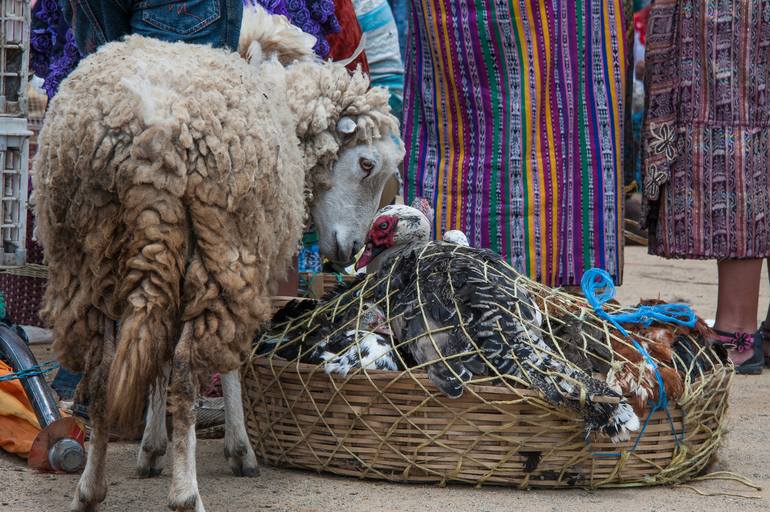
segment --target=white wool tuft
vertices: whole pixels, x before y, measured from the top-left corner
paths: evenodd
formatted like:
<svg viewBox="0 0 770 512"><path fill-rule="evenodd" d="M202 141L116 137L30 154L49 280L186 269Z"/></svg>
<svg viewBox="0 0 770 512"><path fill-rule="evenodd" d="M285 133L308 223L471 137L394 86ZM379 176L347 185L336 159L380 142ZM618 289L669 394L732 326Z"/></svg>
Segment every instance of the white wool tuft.
<svg viewBox="0 0 770 512"><path fill-rule="evenodd" d="M316 43L316 38L291 24L285 16L269 14L264 8L258 5L244 7L238 49L241 56L252 64L256 64L275 58L283 64L289 64L297 60L312 60L316 59L313 48Z"/></svg>
<svg viewBox="0 0 770 512"><path fill-rule="evenodd" d="M151 82L146 71L146 66L140 62L135 72L121 79L121 84L137 97L142 119L146 126L161 126L172 122L173 114L171 107L177 95L171 88L162 84Z"/></svg>

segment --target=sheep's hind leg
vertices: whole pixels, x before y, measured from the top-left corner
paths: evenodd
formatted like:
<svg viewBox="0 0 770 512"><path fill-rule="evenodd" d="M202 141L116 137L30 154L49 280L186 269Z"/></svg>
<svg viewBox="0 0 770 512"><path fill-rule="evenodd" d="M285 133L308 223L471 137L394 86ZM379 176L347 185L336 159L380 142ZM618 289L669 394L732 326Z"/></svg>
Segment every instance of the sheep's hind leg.
<svg viewBox="0 0 770 512"><path fill-rule="evenodd" d="M168 442L168 437L166 423L166 411L167 389L170 371L170 367L166 367L157 384L150 394L149 406L147 411L144 431L138 454L137 471L140 477L154 477L161 474L165 465L165 458Z"/></svg>
<svg viewBox="0 0 770 512"><path fill-rule="evenodd" d="M92 422L92 428L89 443L87 462L83 472L78 482L74 498L70 508L74 512L89 512L98 510L98 506L106 497L106 488L105 465L109 431L107 424L106 397L106 383L115 348L114 325L112 320L104 318L104 336L102 345L94 347L95 353L101 351L101 362L87 378L91 403L89 411ZM100 339L93 342L98 344ZM94 357L93 352L90 357Z"/></svg>
<svg viewBox="0 0 770 512"><path fill-rule="evenodd" d="M182 329L182 333L174 354L170 393L173 418L173 435L172 439L173 457L172 481L169 496L169 509L178 512L205 512L198 488L196 469L196 439L195 426L196 420L193 408L196 394L195 379L192 364L192 324L188 321Z"/></svg>
<svg viewBox="0 0 770 512"><path fill-rule="evenodd" d="M104 416L92 415L93 424L90 439L86 466L79 480L71 507L72 512L98 511L98 505L106 498L105 460L109 434Z"/></svg>
<svg viewBox="0 0 770 512"><path fill-rule="evenodd" d="M225 409L225 441L224 450L225 456L231 469L236 476L246 476L250 477L257 476L259 472L256 456L249 442L246 431L241 392L241 384L238 369L221 375Z"/></svg>

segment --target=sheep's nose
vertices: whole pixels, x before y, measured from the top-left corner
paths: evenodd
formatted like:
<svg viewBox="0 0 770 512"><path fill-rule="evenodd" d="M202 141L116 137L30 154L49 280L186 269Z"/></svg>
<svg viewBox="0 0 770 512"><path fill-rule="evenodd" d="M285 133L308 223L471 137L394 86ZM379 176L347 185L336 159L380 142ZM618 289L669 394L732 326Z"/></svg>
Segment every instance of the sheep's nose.
<svg viewBox="0 0 770 512"><path fill-rule="evenodd" d="M349 259L347 254L340 242L338 236L337 232L335 230L334 234L335 248L335 256L338 263L346 263Z"/></svg>
<svg viewBox="0 0 770 512"><path fill-rule="evenodd" d="M354 241L352 247L352 251L350 257L351 262L355 257L359 251L361 249L362 245L359 241Z"/></svg>
<svg viewBox="0 0 770 512"><path fill-rule="evenodd" d="M338 232L334 232L335 253L336 263L346 266L352 263L356 255L363 245L358 241L354 241L349 245L344 244L340 241Z"/></svg>

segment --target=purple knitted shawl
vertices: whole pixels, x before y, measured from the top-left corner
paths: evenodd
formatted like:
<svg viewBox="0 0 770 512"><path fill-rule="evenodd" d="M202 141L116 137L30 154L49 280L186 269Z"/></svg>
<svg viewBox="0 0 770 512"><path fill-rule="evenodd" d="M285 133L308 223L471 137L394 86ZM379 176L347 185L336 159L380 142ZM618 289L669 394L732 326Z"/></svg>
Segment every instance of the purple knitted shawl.
<svg viewBox="0 0 770 512"><path fill-rule="evenodd" d="M56 0L38 0L32 11L31 43L30 48L30 66L35 75L44 79L44 88L49 98L54 96L62 80L75 68L82 57L76 46L73 34L63 17ZM329 44L324 37L340 31L340 26L335 14L334 0L243 0L245 6L260 4L270 13L285 15L296 26L317 38L314 51L324 59L329 54Z"/></svg>
<svg viewBox="0 0 770 512"><path fill-rule="evenodd" d="M64 19L56 0L38 0L32 11L32 17L30 47L30 66L34 74L44 79L44 88L49 98L55 94L61 81L76 67L81 57L74 40L73 34Z"/></svg>

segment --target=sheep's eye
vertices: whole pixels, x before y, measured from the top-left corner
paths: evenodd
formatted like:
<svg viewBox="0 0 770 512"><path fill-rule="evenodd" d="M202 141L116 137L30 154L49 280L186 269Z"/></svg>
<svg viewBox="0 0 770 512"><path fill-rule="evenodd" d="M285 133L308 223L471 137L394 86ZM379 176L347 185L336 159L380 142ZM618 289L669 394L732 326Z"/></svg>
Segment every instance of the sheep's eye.
<svg viewBox="0 0 770 512"><path fill-rule="evenodd" d="M359 159L359 165L363 171L364 171L368 174L369 173L374 169L375 165L374 161L363 157Z"/></svg>
<svg viewBox="0 0 770 512"><path fill-rule="evenodd" d="M384 230L388 228L389 227L389 223L386 221L384 222L382 222L379 226L380 229Z"/></svg>

